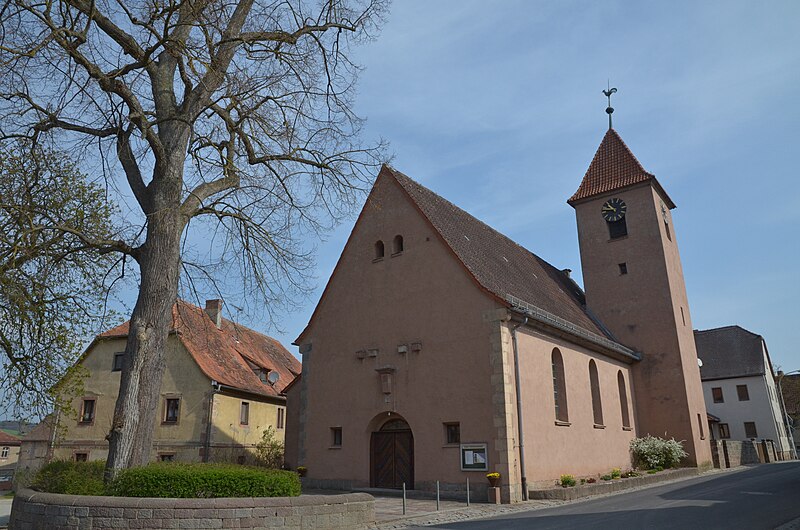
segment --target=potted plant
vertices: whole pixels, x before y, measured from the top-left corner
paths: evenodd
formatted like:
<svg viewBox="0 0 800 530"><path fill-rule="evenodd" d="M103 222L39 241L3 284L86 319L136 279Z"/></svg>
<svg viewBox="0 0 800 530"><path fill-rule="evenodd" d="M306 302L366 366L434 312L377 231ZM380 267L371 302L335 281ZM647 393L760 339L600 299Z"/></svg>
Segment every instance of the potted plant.
<svg viewBox="0 0 800 530"><path fill-rule="evenodd" d="M501 475L497 472L490 472L492 473L487 473L486 476L489 482L491 487L498 487L500 482Z"/></svg>
<svg viewBox="0 0 800 530"><path fill-rule="evenodd" d="M306 476L307 471L307 467L303 466L298 466L296 469L297 472L300 477L302 477Z"/></svg>

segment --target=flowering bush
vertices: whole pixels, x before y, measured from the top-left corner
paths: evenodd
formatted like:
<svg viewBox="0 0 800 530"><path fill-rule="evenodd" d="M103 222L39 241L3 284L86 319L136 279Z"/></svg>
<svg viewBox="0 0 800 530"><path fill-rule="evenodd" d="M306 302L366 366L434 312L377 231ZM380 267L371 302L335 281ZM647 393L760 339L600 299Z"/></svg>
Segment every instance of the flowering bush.
<svg viewBox="0 0 800 530"><path fill-rule="evenodd" d="M560 483L562 487L572 487L576 485L576 480L574 476L572 475L566 474L560 476Z"/></svg>
<svg viewBox="0 0 800 530"><path fill-rule="evenodd" d="M653 469L658 467L667 468L678 464L680 460L689 455L683 450L682 443L673 439L667 440L649 435L642 438L636 438L630 441L630 447L635 464L646 469Z"/></svg>

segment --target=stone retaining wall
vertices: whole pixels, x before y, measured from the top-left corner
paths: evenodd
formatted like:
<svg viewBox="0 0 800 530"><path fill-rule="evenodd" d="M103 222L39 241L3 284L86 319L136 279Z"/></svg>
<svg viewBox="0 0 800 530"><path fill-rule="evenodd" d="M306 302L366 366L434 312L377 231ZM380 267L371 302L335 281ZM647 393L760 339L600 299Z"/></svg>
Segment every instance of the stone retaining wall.
<svg viewBox="0 0 800 530"><path fill-rule="evenodd" d="M614 492L667 481L679 478L686 478L698 475L698 468L682 468L673 470L668 470L653 474L646 474L636 477L601 482L565 488L560 487L538 490L530 490L528 499L549 500L571 500Z"/></svg>
<svg viewBox="0 0 800 530"><path fill-rule="evenodd" d="M63 495L37 492L23 488L14 498L9 526L11 530L53 530L136 529L215 528L300 529L321 528L338 530L366 528L375 523L374 498L368 494L356 493L337 495L305 495L298 497L261 498L175 499Z"/></svg>

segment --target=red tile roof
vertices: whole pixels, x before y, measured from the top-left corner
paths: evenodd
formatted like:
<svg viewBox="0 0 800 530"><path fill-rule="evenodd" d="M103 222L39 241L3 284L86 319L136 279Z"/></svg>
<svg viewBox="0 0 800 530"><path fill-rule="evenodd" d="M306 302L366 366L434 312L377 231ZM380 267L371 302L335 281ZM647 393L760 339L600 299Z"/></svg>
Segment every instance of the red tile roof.
<svg viewBox="0 0 800 530"><path fill-rule="evenodd" d="M183 301L178 301L173 309L173 325L171 331L175 332L182 343L206 376L224 385L249 392L269 396L279 396L285 387L289 385L302 369L299 361L286 350L277 340L223 318L221 329L217 328L203 309ZM276 384L263 383L253 370L250 364L276 372L281 376ZM99 335L97 339L117 338L126 337L129 329L129 321Z"/></svg>
<svg viewBox="0 0 800 530"><path fill-rule="evenodd" d="M21 445L21 439L15 436L0 430L0 445L9 446L17 446Z"/></svg>
<svg viewBox="0 0 800 530"><path fill-rule="evenodd" d="M604 337L609 335L585 312L583 291L566 274L510 239L402 173L388 166L381 172L395 179L481 287L505 302L509 295L521 299L588 331Z"/></svg>
<svg viewBox="0 0 800 530"><path fill-rule="evenodd" d="M579 201L605 193L648 181L652 181L664 195L670 208L674 208L675 206L657 182L654 175L646 171L614 129L609 129L605 135L578 189L567 202L571 205Z"/></svg>

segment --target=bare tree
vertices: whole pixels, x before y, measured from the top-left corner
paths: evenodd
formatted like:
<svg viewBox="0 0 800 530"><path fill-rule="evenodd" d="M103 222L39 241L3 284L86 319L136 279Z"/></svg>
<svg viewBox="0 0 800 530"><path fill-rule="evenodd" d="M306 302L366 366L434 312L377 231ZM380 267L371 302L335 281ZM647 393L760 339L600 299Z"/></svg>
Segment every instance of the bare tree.
<svg viewBox="0 0 800 530"><path fill-rule="evenodd" d="M93 153L106 169L122 168L128 192L141 210L141 237L106 242L106 248L130 257L138 264L140 283L126 348L127 357L111 430L107 478L119 469L148 462L164 357L164 349L182 271L209 275L206 265L234 267L250 292L259 292L268 303L301 283L307 257L298 236L350 211L382 160L382 144L364 148L359 139L361 122L352 109L357 66L350 59L353 43L374 37L385 11L385 0L149 0L6 0L1 10L0 134L1 138L57 136L83 154ZM202 261L182 260L189 231L197 229L218 239Z"/></svg>
<svg viewBox="0 0 800 530"><path fill-rule="evenodd" d="M62 393L54 389L80 385L81 377L62 378L78 357L82 343L104 321L107 287L116 279L115 260L103 252L103 242L113 237L112 211L102 188L91 184L62 153L15 143L0 150L0 359L0 385L3 389L2 406L17 416L44 416Z"/></svg>

